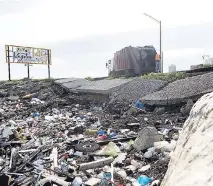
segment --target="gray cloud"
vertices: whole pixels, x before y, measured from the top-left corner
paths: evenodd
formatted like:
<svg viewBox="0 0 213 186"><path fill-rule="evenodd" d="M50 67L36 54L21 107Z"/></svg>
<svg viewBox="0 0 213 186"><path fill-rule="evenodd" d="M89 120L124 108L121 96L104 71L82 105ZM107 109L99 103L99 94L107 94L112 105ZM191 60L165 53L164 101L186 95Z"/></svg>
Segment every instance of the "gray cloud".
<svg viewBox="0 0 213 186"><path fill-rule="evenodd" d="M159 33L157 29L147 29L147 30L123 33L109 35L89 36L82 38L77 38L73 40L64 40L57 42L41 43L41 47L52 48L52 53L53 63L51 70L52 77L72 77L101 76L106 76L107 72L105 65L107 60L113 57L113 53L122 48L130 45L134 46L153 45L157 48L159 47ZM164 70L168 70L168 64L176 64L178 70L189 69L190 65L201 63L201 54L191 54L183 56L167 56L167 50L180 50L186 48L212 48L213 38L212 32L213 30L213 23L207 23L205 24L166 29L163 29L163 39L164 61ZM11 65L13 78L19 78L26 77L27 71L25 65ZM47 77L47 67L35 66L31 67L32 77ZM4 62L1 67L0 79L7 79L7 67ZM0 51L2 51L2 62L4 58L3 54L4 48L0 45Z"/></svg>
<svg viewBox="0 0 213 186"><path fill-rule="evenodd" d="M52 48L52 55L68 62L64 65L68 65L73 66L77 70L81 69L80 71L86 73L89 68L92 72L93 71L97 70L101 72L105 72L105 62L112 57L113 57L113 53L122 48L130 45L134 46L153 45L159 50L159 33L157 29L147 29L147 30L131 32L108 35L90 36L83 38L79 39L62 41L54 43L46 43L46 46ZM187 69L193 64L199 63L201 58L198 54L194 55L189 54L188 56L180 57L170 57L165 55L168 50L178 50L188 48L212 48L213 38L212 32L213 30L213 23L205 23L207 24L195 25L191 25L183 27L163 29L163 43L165 70L167 70L167 66L172 63L177 65L179 70Z"/></svg>
<svg viewBox="0 0 213 186"><path fill-rule="evenodd" d="M93 53L112 53L126 46L132 45L133 46L154 45L159 50L159 34L158 30L151 29L147 29L147 30L131 32L115 34L113 35L109 35L89 36L81 39L61 41L57 43L46 44L51 46L57 56L64 56ZM213 32L213 23L208 23L200 25L194 25L183 27L163 29L163 50L174 50L184 48L197 48L212 47L213 39L212 30Z"/></svg>
<svg viewBox="0 0 213 186"><path fill-rule="evenodd" d="M34 6L41 0L34 1L36 0L0 0L0 16L3 15L11 14L15 13L19 13L24 11L29 8Z"/></svg>

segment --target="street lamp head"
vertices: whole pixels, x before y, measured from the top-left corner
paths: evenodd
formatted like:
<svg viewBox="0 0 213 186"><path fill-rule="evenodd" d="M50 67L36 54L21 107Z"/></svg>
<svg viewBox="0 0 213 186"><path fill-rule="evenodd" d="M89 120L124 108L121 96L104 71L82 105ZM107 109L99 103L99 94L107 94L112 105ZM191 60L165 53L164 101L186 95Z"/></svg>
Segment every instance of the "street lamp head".
<svg viewBox="0 0 213 186"><path fill-rule="evenodd" d="M162 22L156 19L150 15L146 13L144 13L144 15L150 18L159 23Z"/></svg>

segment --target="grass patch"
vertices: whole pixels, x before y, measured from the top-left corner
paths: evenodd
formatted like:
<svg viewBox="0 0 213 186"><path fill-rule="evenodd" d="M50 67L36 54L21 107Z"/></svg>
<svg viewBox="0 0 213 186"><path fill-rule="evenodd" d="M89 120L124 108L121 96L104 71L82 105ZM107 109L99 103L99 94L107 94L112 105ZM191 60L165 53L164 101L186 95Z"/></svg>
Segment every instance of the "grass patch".
<svg viewBox="0 0 213 186"><path fill-rule="evenodd" d="M173 72L171 73L151 73L141 76L141 78L146 79L152 79L165 81L170 83L171 82L188 77L188 75L186 73L182 72Z"/></svg>

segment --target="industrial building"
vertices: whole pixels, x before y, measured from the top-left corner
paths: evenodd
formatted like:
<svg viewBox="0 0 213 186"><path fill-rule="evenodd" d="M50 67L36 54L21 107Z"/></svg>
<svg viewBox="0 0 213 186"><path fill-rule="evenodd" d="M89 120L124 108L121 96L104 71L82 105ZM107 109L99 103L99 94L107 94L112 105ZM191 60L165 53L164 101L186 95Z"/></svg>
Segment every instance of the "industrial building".
<svg viewBox="0 0 213 186"><path fill-rule="evenodd" d="M176 65L172 64L169 66L169 72L176 72Z"/></svg>

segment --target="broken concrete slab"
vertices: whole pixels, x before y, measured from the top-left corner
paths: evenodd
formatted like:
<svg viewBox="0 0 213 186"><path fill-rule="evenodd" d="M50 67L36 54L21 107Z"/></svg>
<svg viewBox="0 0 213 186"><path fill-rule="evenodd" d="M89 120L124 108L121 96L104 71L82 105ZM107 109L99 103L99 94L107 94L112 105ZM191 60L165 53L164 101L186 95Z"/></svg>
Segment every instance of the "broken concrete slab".
<svg viewBox="0 0 213 186"><path fill-rule="evenodd" d="M205 74L187 78L175 81L175 82L170 83L165 87L161 90L148 95L143 97L144 103L150 105L164 105L177 104L183 102L187 102L190 98L194 101L198 100L201 96L205 94L213 91L213 82L208 80L213 79L213 72Z"/></svg>
<svg viewBox="0 0 213 186"><path fill-rule="evenodd" d="M55 83L60 85L67 89L71 92L80 92L93 93L97 93L108 94L111 89L116 88L132 80L128 79L120 79L106 80L108 79L94 81L90 81L86 79L74 78L67 78L69 79L56 80Z"/></svg>
<svg viewBox="0 0 213 186"><path fill-rule="evenodd" d="M107 95L109 96L111 101L120 100L125 100L131 102L135 102L141 97L156 91L165 86L166 82L158 80L148 80L140 78L118 79L113 79L109 80L109 79L96 80L90 81L86 79L72 78L67 78L69 79L64 79L56 80L55 83L67 89L68 90L72 93L102 94Z"/></svg>
<svg viewBox="0 0 213 186"><path fill-rule="evenodd" d="M172 186L188 186L213 185L213 175L212 168L213 160L212 162L213 142L212 144L213 138L212 134L213 130L213 122L212 118L213 114L213 92L203 96L196 102L191 111L189 117L185 123L181 134L178 140L177 145L171 157L168 170L164 179L161 185Z"/></svg>

